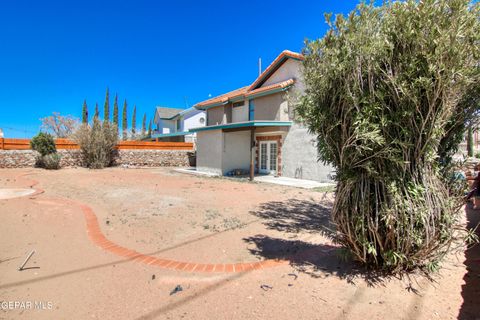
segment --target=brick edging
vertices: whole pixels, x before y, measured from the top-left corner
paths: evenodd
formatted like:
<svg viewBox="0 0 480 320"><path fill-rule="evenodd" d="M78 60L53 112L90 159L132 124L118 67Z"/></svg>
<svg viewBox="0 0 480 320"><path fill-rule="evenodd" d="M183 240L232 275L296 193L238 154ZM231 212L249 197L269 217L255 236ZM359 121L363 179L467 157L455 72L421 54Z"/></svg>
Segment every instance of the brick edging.
<svg viewBox="0 0 480 320"><path fill-rule="evenodd" d="M60 203L70 205L74 205L79 206L84 215L88 235L92 242L104 250L121 257L127 258L135 262L173 270L189 272L216 273L233 273L244 272L272 267L276 266L289 264L289 260L269 259L261 261L240 263L230 264L232 263L222 264L209 264L181 261L159 258L152 256L143 254L131 249L120 246L106 238L102 232L96 215L92 209L87 205L78 201L64 198L58 198L53 200ZM30 189L39 184L37 180L29 179L28 182ZM35 173L27 173L19 176L15 179L19 179ZM37 195L45 191L37 188L33 195Z"/></svg>

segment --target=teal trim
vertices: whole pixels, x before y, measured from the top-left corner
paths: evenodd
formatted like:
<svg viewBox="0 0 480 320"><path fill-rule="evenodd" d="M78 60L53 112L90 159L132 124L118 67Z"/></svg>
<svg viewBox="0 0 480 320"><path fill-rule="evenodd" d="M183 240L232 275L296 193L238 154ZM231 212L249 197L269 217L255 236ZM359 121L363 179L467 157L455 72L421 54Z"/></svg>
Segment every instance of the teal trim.
<svg viewBox="0 0 480 320"><path fill-rule="evenodd" d="M194 132L211 130L232 129L236 128L253 127L272 127L291 126L293 122L289 121L250 121L244 122L233 123L222 125L209 126L203 127L193 128L188 131L190 132Z"/></svg>
<svg viewBox="0 0 480 320"><path fill-rule="evenodd" d="M234 97L228 100L231 102L239 102L244 100L245 98L245 96L243 95L235 97Z"/></svg>
<svg viewBox="0 0 480 320"><path fill-rule="evenodd" d="M167 137L182 136L187 135L192 133L187 131L185 132L180 132L165 134L152 134L152 138L160 138Z"/></svg>
<svg viewBox="0 0 480 320"><path fill-rule="evenodd" d="M200 107L194 106L196 109L201 110L205 110L216 107L222 106L226 104L228 104L228 100L227 102L219 102L214 104L208 105L204 107Z"/></svg>
<svg viewBox="0 0 480 320"><path fill-rule="evenodd" d="M252 99L268 95L274 94L276 93L283 92L289 89L292 85L289 85L289 86L282 88L275 89L264 92L263 92L256 94L251 95L247 95L247 98Z"/></svg>

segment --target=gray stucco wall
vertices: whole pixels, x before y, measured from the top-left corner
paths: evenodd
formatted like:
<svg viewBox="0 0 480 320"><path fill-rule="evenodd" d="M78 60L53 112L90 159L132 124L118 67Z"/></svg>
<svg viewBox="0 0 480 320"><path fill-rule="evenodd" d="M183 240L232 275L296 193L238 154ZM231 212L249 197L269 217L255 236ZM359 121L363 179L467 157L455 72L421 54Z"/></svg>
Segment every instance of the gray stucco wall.
<svg viewBox="0 0 480 320"><path fill-rule="evenodd" d="M284 139L282 149L282 175L288 177L313 180L324 182L331 182L329 175L333 173L333 167L325 165L320 161L317 161L318 158L317 151L315 144L315 137L308 133L307 129L299 125L294 123L288 132Z"/></svg>
<svg viewBox="0 0 480 320"><path fill-rule="evenodd" d="M222 105L221 107L217 107L213 108L207 110L207 119L209 127L211 125L222 124L224 119L224 108Z"/></svg>
<svg viewBox="0 0 480 320"><path fill-rule="evenodd" d="M222 159L223 145L222 130L210 130L208 131L201 131L197 132L197 169L200 171L210 172L218 174L222 174Z"/></svg>
<svg viewBox="0 0 480 320"><path fill-rule="evenodd" d="M225 132L224 135L223 166L222 170L224 175L234 169L240 169L249 170L250 166L250 131L240 131L238 132Z"/></svg>
<svg viewBox="0 0 480 320"><path fill-rule="evenodd" d="M255 108L254 115L255 120L269 120L284 121L288 121L288 103L283 92L254 99L254 104Z"/></svg>

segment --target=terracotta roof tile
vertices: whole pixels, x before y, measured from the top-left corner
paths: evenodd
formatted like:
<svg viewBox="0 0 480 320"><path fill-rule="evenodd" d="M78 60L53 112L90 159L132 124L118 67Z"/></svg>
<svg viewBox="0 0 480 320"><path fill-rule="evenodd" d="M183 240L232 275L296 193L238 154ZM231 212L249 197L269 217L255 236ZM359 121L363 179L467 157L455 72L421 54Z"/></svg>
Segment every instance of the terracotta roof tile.
<svg viewBox="0 0 480 320"><path fill-rule="evenodd" d="M200 108L212 105L228 103L229 100L235 98L252 96L260 93L283 88L287 88L295 82L295 79L291 79L259 88L273 72L274 72L289 58L300 60L304 60L304 56L301 54L287 50L284 50L262 73L252 84L209 99L196 104L194 107Z"/></svg>
<svg viewBox="0 0 480 320"><path fill-rule="evenodd" d="M271 90L286 88L294 84L295 82L296 81L292 78L278 83L277 83L266 86L250 91L245 95L246 97L255 95L263 92L267 92Z"/></svg>
<svg viewBox="0 0 480 320"><path fill-rule="evenodd" d="M221 95L212 98L201 102L196 104L196 106L200 107L202 106L220 103L224 103L229 101L228 100L234 97L242 96L243 95L247 92L248 86L243 87Z"/></svg>

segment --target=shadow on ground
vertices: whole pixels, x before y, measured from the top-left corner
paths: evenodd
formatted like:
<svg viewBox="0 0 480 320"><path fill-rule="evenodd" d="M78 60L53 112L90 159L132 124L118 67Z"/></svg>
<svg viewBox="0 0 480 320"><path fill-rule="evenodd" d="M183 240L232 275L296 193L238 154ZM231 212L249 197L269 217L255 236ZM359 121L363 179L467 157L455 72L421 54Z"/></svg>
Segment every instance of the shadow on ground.
<svg viewBox="0 0 480 320"><path fill-rule="evenodd" d="M334 226L331 222L330 215L333 203L330 201L325 201L320 203L307 200L290 199L286 201L273 201L261 204L259 209L250 213L264 220L261 222L270 229L286 232L296 233L303 232L319 234L320 233L330 238L334 235Z"/></svg>
<svg viewBox="0 0 480 320"><path fill-rule="evenodd" d="M294 239L276 238L264 235L258 235L242 239L248 243L254 245L254 249L249 249L251 253L263 259L280 259L289 261L292 266L300 272L308 274L313 277L323 278L335 275L352 283L356 277L362 278L370 285L378 285L386 279L386 275L369 271L352 261L347 259L340 247L330 244L315 244L300 240ZM318 202L294 199L290 199L282 202L274 201L262 204L259 209L250 213L262 219L262 223L269 229L290 233L300 233L321 234L332 241L335 231L335 227L331 221L330 215L333 202L328 201Z"/></svg>
<svg viewBox="0 0 480 320"><path fill-rule="evenodd" d="M468 271L464 276L464 283L462 286L462 293L463 303L459 314L458 319L480 319L480 245L476 245L466 250L465 255L466 260L464 262ZM467 204L466 209L467 220L469 228L474 228L480 223L480 210L474 210ZM480 237L480 228L477 228L477 233Z"/></svg>

